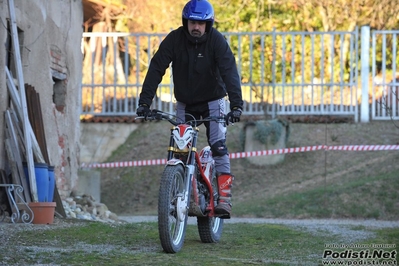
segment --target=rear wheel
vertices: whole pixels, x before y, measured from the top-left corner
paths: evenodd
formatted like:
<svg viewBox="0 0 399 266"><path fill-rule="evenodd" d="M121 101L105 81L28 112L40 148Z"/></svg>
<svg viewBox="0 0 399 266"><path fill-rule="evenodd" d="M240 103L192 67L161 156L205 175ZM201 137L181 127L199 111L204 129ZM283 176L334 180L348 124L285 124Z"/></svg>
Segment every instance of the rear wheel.
<svg viewBox="0 0 399 266"><path fill-rule="evenodd" d="M197 217L197 223L199 235L202 242L207 243L214 243L219 242L222 234L224 220L217 217ZM218 195L218 188L216 176L216 172L213 165L212 170L212 177L211 181L212 185L214 201L214 204L216 207ZM210 199L209 197L205 200L209 201Z"/></svg>
<svg viewBox="0 0 399 266"><path fill-rule="evenodd" d="M184 169L182 165L175 165L171 166L166 166L166 167L162 175L159 192L158 207L158 227L161 244L165 252L170 253L176 253L182 248L184 241L188 215L187 214L187 199L183 202L184 192Z"/></svg>
<svg viewBox="0 0 399 266"><path fill-rule="evenodd" d="M207 243L214 243L219 242L220 239L222 234L223 228L223 224L224 220L217 217L197 217L197 223L199 235L202 242Z"/></svg>

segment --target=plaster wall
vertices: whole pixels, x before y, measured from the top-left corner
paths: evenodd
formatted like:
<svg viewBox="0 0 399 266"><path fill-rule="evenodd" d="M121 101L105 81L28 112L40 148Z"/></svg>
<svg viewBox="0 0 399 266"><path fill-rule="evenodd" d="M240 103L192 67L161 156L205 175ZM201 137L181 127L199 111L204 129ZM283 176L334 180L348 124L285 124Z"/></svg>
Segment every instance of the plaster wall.
<svg viewBox="0 0 399 266"><path fill-rule="evenodd" d="M80 126L79 119L81 108L81 86L82 64L81 39L82 35L83 11L81 0L53 0L49 1L37 0L14 0L16 23L19 30L19 38L24 82L34 87L36 91L40 96L41 108L50 163L55 166L56 184L62 198L66 198L77 184L78 176L80 145ZM8 63L7 57L13 57L12 51L8 50L7 45L10 36L8 0L0 0L0 41L1 45L0 62L0 169L8 169L6 153L4 147L4 112L10 105L9 95L6 84L5 67ZM16 79L15 69L13 74Z"/></svg>
<svg viewBox="0 0 399 266"><path fill-rule="evenodd" d="M105 162L119 146L123 145L132 132L137 129L138 125L135 123L81 123L81 147L80 160L82 164L99 163Z"/></svg>

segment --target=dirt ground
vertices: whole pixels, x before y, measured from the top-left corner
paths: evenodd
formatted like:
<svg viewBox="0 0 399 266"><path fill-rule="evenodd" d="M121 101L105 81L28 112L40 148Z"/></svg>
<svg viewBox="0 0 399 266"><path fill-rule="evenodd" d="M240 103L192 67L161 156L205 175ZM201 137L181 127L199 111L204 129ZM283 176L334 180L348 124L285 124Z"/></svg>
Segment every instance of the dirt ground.
<svg viewBox="0 0 399 266"><path fill-rule="evenodd" d="M377 175L388 171L399 170L399 150L389 151L333 151L320 150L314 151L286 154L283 162L276 165L262 166L251 165L246 159L231 159L232 172L235 176L233 192L235 202L251 201L266 195L270 197L296 191L333 184L371 175ZM102 201L114 212L121 215L151 215L156 214L159 179L164 166L142 166L140 167L102 169ZM290 133L287 144L287 148L306 147L321 145L332 147L344 145L397 145L399 141L399 128L391 121L375 121L367 123L290 123ZM128 161L165 158L167 149L170 125L166 122L148 122L142 124L114 154L108 161ZM228 145L230 153L242 151L240 137L245 121L228 128ZM199 147L206 145L203 128L200 134Z"/></svg>

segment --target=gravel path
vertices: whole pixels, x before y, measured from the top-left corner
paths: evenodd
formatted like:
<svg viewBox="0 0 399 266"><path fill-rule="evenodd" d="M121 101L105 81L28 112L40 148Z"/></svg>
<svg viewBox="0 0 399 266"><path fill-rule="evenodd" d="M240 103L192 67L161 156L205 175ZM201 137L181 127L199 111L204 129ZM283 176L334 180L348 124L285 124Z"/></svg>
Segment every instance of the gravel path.
<svg viewBox="0 0 399 266"><path fill-rule="evenodd" d="M356 220L334 219L285 219L263 218L245 218L233 217L230 219L224 219L225 223L243 223L256 224L260 223L279 224L289 225L296 226L311 226L320 225L343 226L364 226L368 228L394 228L399 227L399 221L392 221L368 220ZM132 223L145 222L157 222L157 216L118 216L119 219L128 222ZM188 224L196 224L196 217L189 217Z"/></svg>
<svg viewBox="0 0 399 266"><path fill-rule="evenodd" d="M362 220L329 219L278 219L256 218L241 218L231 217L233 218L224 220L225 224L234 223L240 223L257 224L261 223L272 224L279 224L303 230L315 235L328 236L334 235L340 238L343 243L352 243L374 237L374 232L370 229L393 228L399 228L399 221ZM119 219L130 223L145 222L157 222L157 216L119 216ZM189 217L188 224L196 225L196 217ZM364 229L358 227L363 225Z"/></svg>

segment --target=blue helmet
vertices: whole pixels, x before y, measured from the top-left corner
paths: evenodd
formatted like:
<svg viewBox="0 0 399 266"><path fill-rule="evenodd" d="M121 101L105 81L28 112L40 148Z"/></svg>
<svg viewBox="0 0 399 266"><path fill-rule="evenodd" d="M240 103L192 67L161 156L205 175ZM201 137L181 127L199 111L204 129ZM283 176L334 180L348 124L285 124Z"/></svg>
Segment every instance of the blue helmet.
<svg viewBox="0 0 399 266"><path fill-rule="evenodd" d="M214 10L212 5L206 0L190 0L184 7L182 13L182 19L183 25L187 30L187 20L202 21L206 21L206 32L210 32L209 31L212 26L214 22Z"/></svg>

